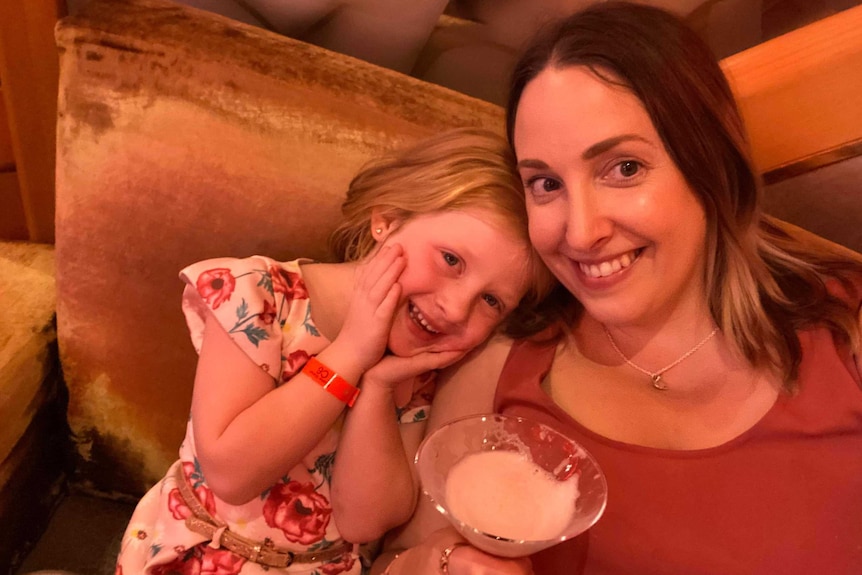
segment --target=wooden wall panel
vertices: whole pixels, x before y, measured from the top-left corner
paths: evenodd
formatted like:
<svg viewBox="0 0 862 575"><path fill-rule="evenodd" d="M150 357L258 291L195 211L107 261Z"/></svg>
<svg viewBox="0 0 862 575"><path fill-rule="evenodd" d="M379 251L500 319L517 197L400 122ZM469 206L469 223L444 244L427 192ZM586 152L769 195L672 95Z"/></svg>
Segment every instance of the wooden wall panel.
<svg viewBox="0 0 862 575"><path fill-rule="evenodd" d="M0 240L25 240L29 238L29 233L27 229L20 194L11 137L9 131L5 103L3 96L2 84L0 84Z"/></svg>
<svg viewBox="0 0 862 575"><path fill-rule="evenodd" d="M750 134L755 161L769 182L779 181L830 163L862 154L862 53L862 4L811 24L725 59L723 67L736 94Z"/></svg>
<svg viewBox="0 0 862 575"><path fill-rule="evenodd" d="M0 73L20 192L19 197L29 240L50 243L54 242L54 184L56 112L58 69L58 58L53 33L55 23L63 13L65 4L56 0L0 1ZM14 214L15 206L7 188L3 186L0 206L5 218Z"/></svg>

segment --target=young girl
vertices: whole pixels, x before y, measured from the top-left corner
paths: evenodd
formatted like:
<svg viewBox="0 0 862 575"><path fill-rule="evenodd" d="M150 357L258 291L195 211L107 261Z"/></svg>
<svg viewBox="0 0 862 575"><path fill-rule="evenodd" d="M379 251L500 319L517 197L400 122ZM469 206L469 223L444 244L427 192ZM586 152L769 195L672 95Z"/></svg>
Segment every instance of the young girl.
<svg viewBox="0 0 862 575"><path fill-rule="evenodd" d="M467 129L446 133L372 163L352 181L343 209L345 220L332 236L332 246L341 263L318 263L304 259L283 263L263 257L210 260L191 265L180 273L187 286L182 305L199 359L187 432L178 460L140 502L123 539L117 573L255 573L277 569L288 573L359 574L361 567L350 526L339 521L350 511L331 506L330 484L341 419L346 407L365 402L358 386L363 374L374 375L368 403L391 408L382 417L393 418L397 406L402 422L423 421L430 397L428 372L451 363L485 340L509 316L513 326L530 319L523 311L546 291L550 276L532 255L527 235L523 195L505 140L483 130ZM408 484L393 487L391 503L381 510L386 525L407 518L415 489ZM369 457L379 446L368 444L356 447Z"/></svg>

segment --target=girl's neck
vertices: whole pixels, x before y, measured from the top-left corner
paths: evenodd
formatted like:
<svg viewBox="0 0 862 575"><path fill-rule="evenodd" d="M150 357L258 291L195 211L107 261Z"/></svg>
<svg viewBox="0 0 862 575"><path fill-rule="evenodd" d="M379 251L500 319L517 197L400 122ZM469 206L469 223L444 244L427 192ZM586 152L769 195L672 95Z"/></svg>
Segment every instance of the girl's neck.
<svg viewBox="0 0 862 575"><path fill-rule="evenodd" d="M332 342L339 333L345 318L353 290L355 272L358 262L332 263L318 263L310 262L301 264L302 275L311 301L311 310L312 320L323 336Z"/></svg>

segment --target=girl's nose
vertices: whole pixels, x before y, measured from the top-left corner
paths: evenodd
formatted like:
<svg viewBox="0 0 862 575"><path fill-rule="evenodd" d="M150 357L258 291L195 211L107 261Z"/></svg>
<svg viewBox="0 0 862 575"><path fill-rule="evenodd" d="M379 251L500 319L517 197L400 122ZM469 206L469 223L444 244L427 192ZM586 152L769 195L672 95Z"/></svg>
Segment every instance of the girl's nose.
<svg viewBox="0 0 862 575"><path fill-rule="evenodd" d="M588 252L594 249L611 235L613 227L611 218L607 214L604 202L587 186L577 192L569 194L568 216L566 224L566 242L571 249L580 252Z"/></svg>
<svg viewBox="0 0 862 575"><path fill-rule="evenodd" d="M465 287L456 282L452 282L439 292L437 302L445 320L451 324L458 324L466 322L470 314L472 307L473 298Z"/></svg>

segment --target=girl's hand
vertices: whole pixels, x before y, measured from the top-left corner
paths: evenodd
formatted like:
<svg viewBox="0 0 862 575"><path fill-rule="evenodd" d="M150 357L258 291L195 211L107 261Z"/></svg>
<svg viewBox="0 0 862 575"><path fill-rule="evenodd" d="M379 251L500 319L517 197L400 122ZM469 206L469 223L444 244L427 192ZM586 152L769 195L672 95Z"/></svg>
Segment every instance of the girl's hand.
<svg viewBox="0 0 862 575"><path fill-rule="evenodd" d="M356 272L352 297L343 326L333 344L340 348L348 349L357 363L355 367L364 372L376 364L382 356L386 348L395 310L398 304L401 292L401 288L397 281L405 267L406 263L402 247L398 244L383 247L369 260L359 265Z"/></svg>
<svg viewBox="0 0 862 575"><path fill-rule="evenodd" d="M391 355L386 355L363 375L361 384L364 389L371 387L383 388L392 391L402 382L413 379L425 373L452 365L464 357L466 351L446 351L442 352L423 352L411 357L402 357Z"/></svg>

